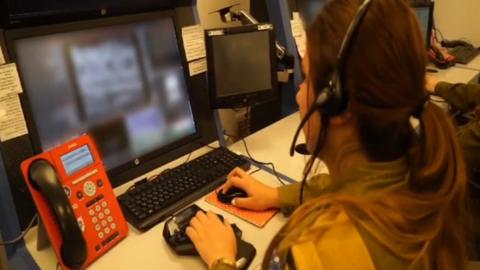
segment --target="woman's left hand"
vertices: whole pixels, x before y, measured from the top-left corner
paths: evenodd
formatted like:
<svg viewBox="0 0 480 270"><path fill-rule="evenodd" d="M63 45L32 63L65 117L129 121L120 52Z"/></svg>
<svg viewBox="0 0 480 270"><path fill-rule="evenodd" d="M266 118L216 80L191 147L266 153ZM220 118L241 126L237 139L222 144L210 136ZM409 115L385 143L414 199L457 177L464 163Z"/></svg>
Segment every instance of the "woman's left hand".
<svg viewBox="0 0 480 270"><path fill-rule="evenodd" d="M192 241L199 254L208 266L210 268L215 261L222 258L232 262L235 262L237 251L236 237L230 224L226 221L222 222L217 215L209 211L205 214L200 210L190 222L190 226L186 230L186 234Z"/></svg>

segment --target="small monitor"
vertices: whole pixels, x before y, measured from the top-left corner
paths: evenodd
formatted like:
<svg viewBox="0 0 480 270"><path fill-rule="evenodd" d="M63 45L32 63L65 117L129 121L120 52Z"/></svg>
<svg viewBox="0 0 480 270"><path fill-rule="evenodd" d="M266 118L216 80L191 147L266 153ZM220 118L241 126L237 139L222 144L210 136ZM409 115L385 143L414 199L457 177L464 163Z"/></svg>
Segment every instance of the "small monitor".
<svg viewBox="0 0 480 270"><path fill-rule="evenodd" d="M210 93L210 99L212 108L226 108L239 107L258 104L277 98L278 94L276 63L273 26L270 24L253 25L221 29L206 30L207 65L208 67L208 85Z"/></svg>
<svg viewBox="0 0 480 270"><path fill-rule="evenodd" d="M198 131L190 100L183 58L177 36L173 11L138 15L36 28L26 28L8 33L9 43L17 63L26 99L25 108L33 122L31 136L38 150L46 151L84 133L90 133L98 148L105 166L111 176L136 167L197 138ZM89 162L87 150L64 157L64 161L72 172Z"/></svg>
<svg viewBox="0 0 480 270"><path fill-rule="evenodd" d="M417 15L420 25L421 30L423 35L423 38L426 44L427 48L430 47L432 29L433 27L433 3L422 3L418 4L418 3L413 5L413 7Z"/></svg>

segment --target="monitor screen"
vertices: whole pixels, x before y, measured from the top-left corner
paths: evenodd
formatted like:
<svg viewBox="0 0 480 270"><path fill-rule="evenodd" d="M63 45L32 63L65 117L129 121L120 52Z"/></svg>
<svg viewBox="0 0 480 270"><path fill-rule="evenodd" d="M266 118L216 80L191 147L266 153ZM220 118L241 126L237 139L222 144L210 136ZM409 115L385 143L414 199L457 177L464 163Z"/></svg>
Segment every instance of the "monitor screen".
<svg viewBox="0 0 480 270"><path fill-rule="evenodd" d="M13 45L24 89L27 95L30 109L41 150L45 151L83 133L90 133L94 139L107 169L113 169L186 138L196 133L196 126L192 112L182 59L178 45L173 17L167 16L145 21L139 21L65 31L48 34L14 39Z"/></svg>
<svg viewBox="0 0 480 270"><path fill-rule="evenodd" d="M243 27L236 30L225 30L225 33L221 35L212 35L208 37L207 45L208 59L209 85L215 93L217 99L233 97L239 97L246 96L264 91L271 91L275 90L276 74L276 59L273 53L273 39L271 31L265 31L251 30L243 31Z"/></svg>
<svg viewBox="0 0 480 270"><path fill-rule="evenodd" d="M243 33L232 35L219 36L213 39L212 45L213 49L216 78L215 82L218 96L221 97L241 94L258 91L271 88L271 65L269 39L269 34L265 31L259 31L257 32Z"/></svg>
<svg viewBox="0 0 480 270"><path fill-rule="evenodd" d="M431 28L432 26L430 21L431 19L431 7L429 6L418 6L414 8L420 23L420 28L422 32L425 43L426 41L427 47L430 43L430 36Z"/></svg>

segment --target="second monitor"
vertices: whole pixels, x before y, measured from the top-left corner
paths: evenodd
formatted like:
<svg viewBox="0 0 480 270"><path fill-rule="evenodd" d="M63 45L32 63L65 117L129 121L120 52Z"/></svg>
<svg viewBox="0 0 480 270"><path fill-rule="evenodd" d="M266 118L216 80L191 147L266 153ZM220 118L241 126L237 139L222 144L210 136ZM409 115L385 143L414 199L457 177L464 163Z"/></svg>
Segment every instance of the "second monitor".
<svg viewBox="0 0 480 270"><path fill-rule="evenodd" d="M220 29L206 30L206 41L208 73L208 85L210 89L210 100L212 108L227 108L247 106L265 102L277 98L278 93L275 48L273 28L272 24L259 24L239 27Z"/></svg>

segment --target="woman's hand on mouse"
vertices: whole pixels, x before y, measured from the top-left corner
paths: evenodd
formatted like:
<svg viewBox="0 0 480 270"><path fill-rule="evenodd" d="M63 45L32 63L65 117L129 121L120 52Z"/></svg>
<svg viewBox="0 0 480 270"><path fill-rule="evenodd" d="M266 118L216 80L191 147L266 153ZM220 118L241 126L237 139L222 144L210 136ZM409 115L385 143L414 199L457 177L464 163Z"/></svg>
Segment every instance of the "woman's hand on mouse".
<svg viewBox="0 0 480 270"><path fill-rule="evenodd" d="M248 198L236 198L232 200L232 204L240 208L261 211L273 208L279 208L279 197L277 189L263 184L250 175L241 168L236 168L231 171L227 177L227 180L223 188L224 193L232 187L236 187L244 190L248 194Z"/></svg>
<svg viewBox="0 0 480 270"><path fill-rule="evenodd" d="M201 210L190 220L190 225L186 230L186 235L190 238L199 254L210 269L215 261L221 259L225 259L232 262L236 262L237 248L235 235L231 226L226 219L223 223L217 215L210 211L205 214Z"/></svg>

